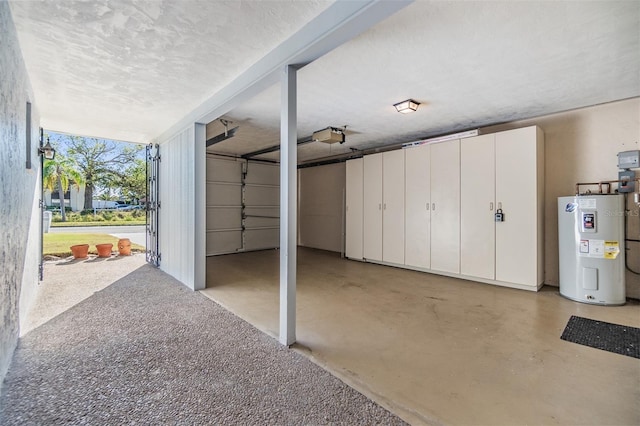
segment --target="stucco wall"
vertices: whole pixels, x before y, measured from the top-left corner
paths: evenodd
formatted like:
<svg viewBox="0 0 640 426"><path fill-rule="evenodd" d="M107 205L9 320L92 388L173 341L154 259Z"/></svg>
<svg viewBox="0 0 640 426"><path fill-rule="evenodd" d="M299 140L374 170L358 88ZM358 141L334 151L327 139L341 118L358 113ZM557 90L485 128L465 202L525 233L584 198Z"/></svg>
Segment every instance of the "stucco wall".
<svg viewBox="0 0 640 426"><path fill-rule="evenodd" d="M18 339L20 317L29 306L38 284L39 219L37 205L37 190L39 186L39 160L37 154L39 120L35 106L32 104L31 140L32 169L26 169L26 102L33 102L32 92L24 64L7 2L0 2L0 201L0 225L2 241L0 254L0 384L5 375Z"/></svg>
<svg viewBox="0 0 640 426"><path fill-rule="evenodd" d="M577 182L594 182L617 179L617 152L640 149L640 98L635 98L536 118L492 127L482 130L490 132L533 125L541 126L545 134L545 283L558 287L559 277L557 213L557 197L575 193L574 187ZM636 240L640 237L640 219L638 215L638 207L629 202L629 235ZM627 271L626 278L627 297L640 298L640 277ZM630 266L636 270L640 270L640 243L629 241L627 254Z"/></svg>

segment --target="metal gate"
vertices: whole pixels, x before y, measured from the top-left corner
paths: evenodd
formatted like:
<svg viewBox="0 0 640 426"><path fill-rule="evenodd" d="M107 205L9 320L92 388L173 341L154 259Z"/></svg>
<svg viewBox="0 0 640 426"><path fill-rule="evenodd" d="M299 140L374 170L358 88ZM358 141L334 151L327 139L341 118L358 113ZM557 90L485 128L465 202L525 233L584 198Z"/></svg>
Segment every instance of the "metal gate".
<svg viewBox="0 0 640 426"><path fill-rule="evenodd" d="M39 280L43 282L44 276L44 226L45 212L44 181L44 156L39 154L40 160L40 185L41 183L39 198L39 209L40 213L39 228L40 229L39 236L40 253L39 270ZM39 150L44 146L44 131L42 127L39 128ZM31 115L31 105L29 102L28 107L28 113L29 119L27 129L30 129L31 125L30 117ZM50 222L48 224L50 227ZM30 138L29 134L28 138Z"/></svg>
<svg viewBox="0 0 640 426"><path fill-rule="evenodd" d="M146 146L146 244L146 261L156 266L160 265L161 256L159 252L158 219L158 210L160 209L159 192L159 164L161 160L158 145L150 144Z"/></svg>

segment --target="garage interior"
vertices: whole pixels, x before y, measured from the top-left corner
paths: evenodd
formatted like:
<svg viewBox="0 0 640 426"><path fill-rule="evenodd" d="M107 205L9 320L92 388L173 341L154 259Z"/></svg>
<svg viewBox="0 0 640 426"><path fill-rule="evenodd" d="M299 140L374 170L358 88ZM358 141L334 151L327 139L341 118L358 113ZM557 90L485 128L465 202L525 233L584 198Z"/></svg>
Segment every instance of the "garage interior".
<svg viewBox="0 0 640 426"><path fill-rule="evenodd" d="M639 376L637 360L575 346L559 339L572 314L638 328L638 277L627 272L627 305L613 308L584 305L560 297L558 290L557 196L572 194L577 181L600 181L616 175L616 153L637 148L639 101L623 95L613 102L593 102L584 98L578 104L566 105L569 74L555 76L555 83L536 73L552 61L583 62L586 52L597 56L595 45L550 59L551 45L541 46L532 32L527 49L511 50L507 41L494 34L501 25L496 15L481 13L475 24L465 28L437 28L448 42L448 52L429 49L429 37L419 31L422 20L435 23L433 13L451 13L451 5L441 4L431 9L417 3L298 71L297 343L292 347L412 424L626 424L638 422ZM540 149L531 156L519 147L507 155L507 163L538 161L531 212L505 210L512 240L505 248L507 268L518 269L517 256L531 259L533 281L522 284L468 274L460 272L460 256L473 259L494 250L465 244L464 234L448 234L448 228L430 225L457 244L458 255L445 253L442 260L454 264L450 270L408 265L407 260L415 250L402 251L400 260L375 258L349 255L349 164L394 152L402 154L402 170L419 147L458 143L458 172L426 165L422 171L451 185L446 191L463 204L476 201L466 182L475 182L483 168L490 168L478 150L465 160L461 155L469 141L529 128L540 130ZM278 338L278 186L280 86L274 86L207 125L207 288L201 292L269 335ZM408 57L427 55L430 61L416 61L415 70L398 80L386 72ZM405 208L416 183L401 173L402 185L385 193L402 195ZM392 105L409 97L421 102L415 114L399 114ZM404 210L385 238L410 234ZM393 29L401 23L415 29L411 47L404 45ZM637 243L631 243L627 255L632 268L640 268ZM588 88L598 84L590 76L571 74ZM379 44L403 48L376 50L376 55L362 53ZM507 64L497 58L506 50L518 57ZM638 234L638 220L629 220L629 236ZM318 136L329 127L336 140L326 141ZM476 35L471 39L456 38L454 34L467 30ZM488 49L477 49L479 40L495 43ZM367 80L360 79L354 69L367 69ZM366 235L361 235L362 251L370 248ZM481 229L495 234L491 210L491 224ZM517 77L527 68L527 85ZM532 6L530 18L543 11ZM619 78L635 79L622 70ZM638 209L629 199L630 212ZM578 12L572 19L587 19ZM438 99L438 89L448 94Z"/></svg>
<svg viewBox="0 0 640 426"><path fill-rule="evenodd" d="M626 306L606 307L573 302L559 296L558 197L574 194L576 182L600 182L617 178L616 154L640 149L640 5L636 2L416 2L312 1L302 2L10 2L13 19L44 127L53 130L159 145L162 153L161 269L193 290L202 286L200 265L206 252L206 295L271 336L278 336L279 177L282 102L280 85L262 86L280 67L297 68L297 270L297 350L412 424L640 424L640 368L636 359L562 341L559 336L572 315L640 328L640 279L626 271ZM462 258L477 260L498 250L465 244L460 224L474 216L464 205L478 195L463 183L492 171L493 189L512 180L481 160L462 159L463 145L489 137L495 150L497 134L537 128L542 136L535 158L515 152L506 157L533 163L533 207L524 213L504 208L504 223L496 224L489 208L491 224L475 228L496 239L499 226L521 225L509 238L527 234L527 241L509 248L514 256L534 267L526 284L498 278L498 260L493 261L493 278L483 278L477 270L462 280ZM408 223L428 224L405 215L380 227L384 238L365 231L366 161L402 154L405 169L412 153L446 146L456 148L452 163L432 160L420 170L438 179L437 191L455 202L442 226L428 220L446 250L429 250L442 269L414 265L406 243L416 236ZM362 220L353 220L348 204L350 171L362 164ZM376 194L399 196L405 208L418 192L401 172L388 192L383 178ZM640 240L639 208L628 198L628 235ZM640 242L628 241L626 254L630 270L640 271ZM385 260L385 240L404 238L403 255L392 249ZM400 115L394 106L407 99L418 103L416 112ZM200 226L201 189L206 186L205 227ZM350 239L359 225L364 235ZM311 55L310 62L289 60ZM382 202L368 200L382 212Z"/></svg>
<svg viewBox="0 0 640 426"><path fill-rule="evenodd" d="M292 347L412 424L510 424L514 423L567 424L632 423L639 415L633 404L639 397L637 360L567 343L559 338L570 316L575 315L639 327L638 301L630 298L624 307L587 306L561 297L556 287L547 284L537 292L523 290L345 258L347 162L336 162L333 155L327 164L298 168L298 226L297 343ZM252 218L256 207L270 210L269 215L278 216L277 195L266 196L277 186L277 163L248 162L241 154L234 158L209 153L207 160L208 229L207 288L201 292L265 333L277 339L279 301L277 231L256 246L252 237L246 238L243 253L242 214L235 214L235 223L218 223L219 212L242 208L242 183L219 174L230 167L236 177L253 167L263 171L260 182L246 177L247 236L253 227L263 226L268 233L278 223L272 218ZM522 129L535 123L548 132L545 158L553 165L554 150L567 148L557 141L567 139L565 125L577 115L586 120L606 120L632 105L630 112L637 111L637 99L540 117L485 129L487 133L508 128ZM545 213L551 217L558 178L547 165L545 177L551 183L542 202L552 205ZM233 180L237 205L221 201L225 180ZM227 232L236 233L235 246L223 247L221 253L213 241ZM250 191L252 186L265 191L262 207ZM555 218L545 217L544 224L548 243ZM218 134L220 123L213 122L209 133ZM221 147L212 144L209 152ZM320 149L335 149L321 144ZM631 255L631 263L640 261Z"/></svg>
<svg viewBox="0 0 640 426"><path fill-rule="evenodd" d="M608 308L584 305L560 297L557 287L557 236L555 202L559 195L571 194L578 179L599 180L615 175L615 153L638 146L638 129L616 140L600 137L639 112L638 98L595 106L585 99L581 105L562 106L568 75L557 76L556 88L544 77L536 89L536 67L549 62L550 45L542 47L532 32L528 49L510 50L507 40L500 40L494 29L503 27L495 15L482 14L471 27L445 30L449 50L429 49L430 36L419 31L421 19L436 25L432 13L451 13L451 5L441 4L432 9L416 4L298 71L298 216L297 342L293 347L410 423L447 424L626 424L638 421L639 380L637 360L575 347L559 339L571 314L639 327L638 302L631 299L624 307ZM383 153L401 153L403 171L415 149L402 144L428 140L432 150L449 136L464 147L469 131L478 130L480 137L534 126L541 132L537 195L530 213L507 211L507 222L519 222L508 233L514 238L506 248L515 258L521 251L534 258L534 286L496 284L449 276L460 272L460 251L471 259L488 251L487 247L464 244L464 233L449 235L458 245L458 257L445 251L443 262L454 260L452 268L430 273L400 268L414 251L390 251L390 261L361 262L349 255L348 164ZM278 269L277 194L279 150L279 87L275 85L207 126L207 287L205 294L267 334L278 337ZM479 151L460 161L458 174L445 168L431 174L451 184L445 192L474 203L474 191L464 190L479 177L477 170L465 178L465 166L491 167ZM412 60L413 71L399 80L386 71L421 54L432 60ZM421 102L415 114L397 114L392 104L411 97ZM393 28L411 22L414 36L410 46L402 43ZM403 195L407 209L415 181L407 178L406 185L386 192ZM403 212L385 238L406 234ZM627 273L627 294L638 298L638 279ZM518 246L518 235L527 235L527 221L534 221L532 240ZM497 58L506 49L518 57L507 64ZM328 127L337 137L325 142L318 135ZM633 264L640 263L637 246L627 253ZM537 109L541 95L556 107ZM252 167L273 171L252 179ZM398 49L376 49L376 56L363 53L380 44ZM517 162L518 149L507 155L507 163ZM369 77L363 81L353 69L366 69ZM472 39L455 38L454 33L475 33ZM495 43L489 49L477 49L478 41ZM447 102L437 98L437 87L447 92ZM223 194L230 184L235 188L233 200ZM528 67L527 85L516 77ZM560 56L553 58L571 62L585 59ZM570 158L582 153L583 166ZM371 249L365 230L363 250ZM496 105L507 99L515 103L509 107ZM253 237L258 233L265 237L257 244ZM219 247L232 234L233 243ZM453 97L465 106L452 105ZM223 175L229 166L233 176Z"/></svg>

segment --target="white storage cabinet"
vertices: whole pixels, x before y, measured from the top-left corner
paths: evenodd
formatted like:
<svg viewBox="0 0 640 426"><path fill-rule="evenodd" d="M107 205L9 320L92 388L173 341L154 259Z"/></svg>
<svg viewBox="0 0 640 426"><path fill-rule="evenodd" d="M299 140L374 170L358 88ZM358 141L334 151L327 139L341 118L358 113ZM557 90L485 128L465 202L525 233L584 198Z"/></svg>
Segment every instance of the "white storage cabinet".
<svg viewBox="0 0 640 426"><path fill-rule="evenodd" d="M366 156L362 160L363 172L359 173L355 162L347 176L347 235L347 256L359 259L358 239L361 234L363 259L396 266L403 264L409 268L488 283L536 291L543 284L544 138L540 128L533 126L460 140L455 140ZM357 190L362 187L362 215L352 204L358 202ZM501 209L505 220L495 222L496 209Z"/></svg>

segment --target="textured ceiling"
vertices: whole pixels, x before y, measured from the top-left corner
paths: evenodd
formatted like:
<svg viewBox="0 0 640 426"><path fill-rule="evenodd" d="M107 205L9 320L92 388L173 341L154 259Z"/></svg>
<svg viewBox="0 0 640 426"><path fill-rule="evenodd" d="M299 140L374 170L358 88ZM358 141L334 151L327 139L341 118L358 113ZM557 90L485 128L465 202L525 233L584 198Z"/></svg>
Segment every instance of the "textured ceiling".
<svg viewBox="0 0 640 426"><path fill-rule="evenodd" d="M148 142L220 89L330 5L331 1L315 0L241 1L237 0L139 1L132 0L52 1L11 1L10 6L44 128L72 133L140 142Z"/></svg>
<svg viewBox="0 0 640 426"><path fill-rule="evenodd" d="M416 2L298 71L299 138L326 127L347 125L347 142L343 145L315 142L299 147L299 160L306 161L349 151L415 140L425 137L628 98L640 95L640 1L475 2L422 0ZM45 129L147 143L174 124L331 5L325 1L166 1L103 0L99 1L10 1L11 9ZM223 116L240 126L235 137L210 147L208 151L239 155L279 143L280 88L275 85ZM396 113L392 104L411 97L422 103L417 113L405 115ZM216 120L207 127L209 138L223 131L224 127ZM276 152L259 157L274 160L280 155Z"/></svg>
<svg viewBox="0 0 640 426"><path fill-rule="evenodd" d="M344 152L425 138L429 136L640 96L640 2L436 2L418 1L299 71L298 82L298 129L300 138L309 137L313 131L329 126L348 126L347 142L343 145L316 142L299 147L299 161L316 159ZM210 152L241 154L279 143L279 87L273 87L224 116L241 125L235 137L209 148ZM416 113L406 115L395 112L392 104L412 97L422 103ZM214 122L207 129L210 136L219 133L221 125ZM278 152L258 157L276 160Z"/></svg>

